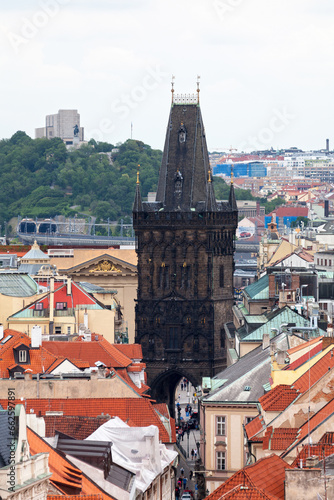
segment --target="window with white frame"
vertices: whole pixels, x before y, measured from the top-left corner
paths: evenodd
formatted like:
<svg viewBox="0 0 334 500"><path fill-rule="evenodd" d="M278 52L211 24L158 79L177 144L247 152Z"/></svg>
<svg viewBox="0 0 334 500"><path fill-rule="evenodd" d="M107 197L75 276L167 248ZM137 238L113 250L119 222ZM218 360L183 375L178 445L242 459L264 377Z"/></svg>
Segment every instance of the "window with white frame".
<svg viewBox="0 0 334 500"><path fill-rule="evenodd" d="M25 350L20 350L19 353L19 362L22 363L26 362L27 360L27 351Z"/></svg>
<svg viewBox="0 0 334 500"><path fill-rule="evenodd" d="M218 435L225 436L226 434L226 417L224 416L217 416L216 419L216 434Z"/></svg>
<svg viewBox="0 0 334 500"><path fill-rule="evenodd" d="M217 453L216 451L216 460L217 470L226 470L226 452L222 451L218 451Z"/></svg>

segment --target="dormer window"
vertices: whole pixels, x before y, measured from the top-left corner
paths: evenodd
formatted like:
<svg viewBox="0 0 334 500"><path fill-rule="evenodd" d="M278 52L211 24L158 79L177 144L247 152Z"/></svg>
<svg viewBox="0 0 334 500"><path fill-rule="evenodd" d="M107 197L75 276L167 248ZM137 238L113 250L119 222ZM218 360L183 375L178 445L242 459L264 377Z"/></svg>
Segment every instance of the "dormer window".
<svg viewBox="0 0 334 500"><path fill-rule="evenodd" d="M56 305L56 310L66 310L67 308L67 303L65 302L57 302Z"/></svg>
<svg viewBox="0 0 334 500"><path fill-rule="evenodd" d="M36 304L35 305L35 309L38 310L43 310L43 303L41 302Z"/></svg>

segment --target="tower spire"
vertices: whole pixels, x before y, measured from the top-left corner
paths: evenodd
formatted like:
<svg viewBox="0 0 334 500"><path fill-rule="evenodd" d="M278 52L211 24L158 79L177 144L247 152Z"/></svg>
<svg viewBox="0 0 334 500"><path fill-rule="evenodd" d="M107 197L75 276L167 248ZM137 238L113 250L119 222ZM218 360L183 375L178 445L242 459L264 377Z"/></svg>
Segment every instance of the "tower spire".
<svg viewBox="0 0 334 500"><path fill-rule="evenodd" d="M200 87L199 89L200 81L200 77L198 74L197 79L197 104L199 104L199 99Z"/></svg>
<svg viewBox="0 0 334 500"><path fill-rule="evenodd" d="M208 173L207 196L206 201L206 211L209 212L216 212L217 210L217 205L213 188L211 176L211 169L209 166Z"/></svg>
<svg viewBox="0 0 334 500"><path fill-rule="evenodd" d="M139 212L143 210L141 195L140 191L139 172L140 165L138 163L137 172L137 176L136 187L135 198L133 208L133 212Z"/></svg>
<svg viewBox="0 0 334 500"><path fill-rule="evenodd" d="M171 87L172 101L172 105L174 102L174 79L175 79L174 75L172 75Z"/></svg>

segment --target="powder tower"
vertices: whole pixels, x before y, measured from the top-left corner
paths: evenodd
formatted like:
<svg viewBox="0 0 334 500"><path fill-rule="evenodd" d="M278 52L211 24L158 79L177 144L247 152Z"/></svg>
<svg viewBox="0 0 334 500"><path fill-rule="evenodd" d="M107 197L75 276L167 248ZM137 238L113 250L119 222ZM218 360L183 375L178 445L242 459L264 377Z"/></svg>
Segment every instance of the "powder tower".
<svg viewBox="0 0 334 500"><path fill-rule="evenodd" d="M147 364L148 383L152 389L152 396L161 401L169 402L173 414L172 401L176 385L181 376L186 376L195 387L201 384L203 376L212 376L226 367L226 361L224 323L232 320L233 290L233 268L234 239L238 220L237 208L232 179L228 201L218 202L215 197L208 155L205 132L199 104L199 87L196 95L175 96L172 88L172 103L169 118L155 202L142 202L138 177L133 212L133 223L137 241L138 267L138 291L136 307L136 342L142 344L143 360Z"/></svg>

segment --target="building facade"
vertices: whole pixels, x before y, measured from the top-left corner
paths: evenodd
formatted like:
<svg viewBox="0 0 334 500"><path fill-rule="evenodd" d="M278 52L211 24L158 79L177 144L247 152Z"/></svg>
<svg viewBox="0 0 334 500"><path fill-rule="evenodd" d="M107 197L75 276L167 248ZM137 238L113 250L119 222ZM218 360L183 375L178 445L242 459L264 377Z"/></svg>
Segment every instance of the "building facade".
<svg viewBox="0 0 334 500"><path fill-rule="evenodd" d="M173 100L168 124L165 145L155 202L142 202L138 178L133 214L133 223L137 239L138 269L138 291L136 309L136 342L142 345L144 360L147 366L148 381L153 393L158 399L171 402L170 410L174 412L172 402L176 385L182 375L186 376L195 387L200 384L202 376L209 376L226 366L226 354L224 346L224 322L231 320L233 300L233 264L234 242L238 214L232 181L228 202L217 202L215 198L207 149L205 133L199 105L195 98L191 102L178 98Z"/></svg>

